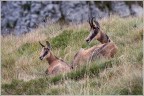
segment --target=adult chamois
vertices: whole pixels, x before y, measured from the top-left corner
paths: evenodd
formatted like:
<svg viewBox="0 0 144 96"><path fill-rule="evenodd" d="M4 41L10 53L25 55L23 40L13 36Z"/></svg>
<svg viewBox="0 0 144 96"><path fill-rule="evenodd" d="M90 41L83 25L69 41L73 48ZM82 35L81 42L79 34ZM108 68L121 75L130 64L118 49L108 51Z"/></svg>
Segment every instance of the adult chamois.
<svg viewBox="0 0 144 96"><path fill-rule="evenodd" d="M55 75L60 73L64 73L70 71L71 68L70 67L67 63L55 56L53 54L51 50L51 47L49 42L47 40L46 43L48 45L45 46L39 42L42 47L42 49L39 59L40 57L40 60L46 59L48 61L49 65L48 69L45 71L45 73L51 75Z"/></svg>
<svg viewBox="0 0 144 96"><path fill-rule="evenodd" d="M89 20L90 29L90 33L86 39L86 42L89 43L95 38L95 39L99 41L103 44L106 43L111 42L111 41L107 34L101 30L100 31L100 26L98 22L94 20L94 18L90 19L92 20Z"/></svg>
<svg viewBox="0 0 144 96"><path fill-rule="evenodd" d="M89 36L86 38L86 42L89 43L95 38L102 43L98 45L94 45L93 47L86 49L81 48L76 54L74 57L73 61L72 62L72 68L74 68L82 64L92 61L96 60L96 58L102 58L100 57L109 58L114 57L114 56L116 53L118 48L117 47L113 41L111 40L110 39L107 34L103 32L100 30L100 26L99 23L92 18L90 21L89 19L89 24L91 29L90 32Z"/></svg>

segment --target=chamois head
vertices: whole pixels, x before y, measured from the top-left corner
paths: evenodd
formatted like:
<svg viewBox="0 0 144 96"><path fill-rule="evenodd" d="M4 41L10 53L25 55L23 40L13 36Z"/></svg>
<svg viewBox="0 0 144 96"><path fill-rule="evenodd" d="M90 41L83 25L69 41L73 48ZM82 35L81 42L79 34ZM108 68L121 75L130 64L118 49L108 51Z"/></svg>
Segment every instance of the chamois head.
<svg viewBox="0 0 144 96"><path fill-rule="evenodd" d="M45 46L39 42L42 47L42 50L39 58L41 59L39 60L44 60L42 59L46 58L50 56L50 52L51 48L50 44L47 40L46 43L48 45Z"/></svg>
<svg viewBox="0 0 144 96"><path fill-rule="evenodd" d="M99 23L95 20L94 21L94 16L91 20L89 19L90 30L90 34L89 35L86 39L86 42L88 43L92 42L90 41L93 40L97 35L100 29L100 27Z"/></svg>

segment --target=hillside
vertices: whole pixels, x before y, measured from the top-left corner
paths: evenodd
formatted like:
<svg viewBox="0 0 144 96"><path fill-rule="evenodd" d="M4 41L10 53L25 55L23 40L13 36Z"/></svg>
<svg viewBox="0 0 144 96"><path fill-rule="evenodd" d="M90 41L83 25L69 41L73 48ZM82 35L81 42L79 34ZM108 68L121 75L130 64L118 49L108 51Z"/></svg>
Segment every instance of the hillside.
<svg viewBox="0 0 144 96"><path fill-rule="evenodd" d="M45 43L46 40L50 42L52 47L52 51L57 57L61 58L68 63L71 64L73 58L76 53L81 48L88 48L96 44L100 43L94 39L88 47L84 39L86 38L89 33L89 26L87 22L83 24L79 25L65 25L60 23L52 24L49 26L44 27L40 27L32 32L21 36L16 36L10 35L5 37L1 36L1 54L2 54L1 58L2 62L1 66L2 76L1 80L2 84L2 94L9 95L18 94L16 95L24 94L22 95L30 94L36 95L40 94L45 95L64 95L68 94L75 95L99 95L132 94L137 94L142 95L143 93L142 61L143 57L142 45L143 35L143 28L142 21L143 21L141 17L135 17L121 18L117 16L112 16L107 19L103 19L99 21L100 24L103 31L105 31L111 39L115 42L118 47L118 52L114 58L108 59L98 59L90 64L82 67L76 70L72 70L71 72L64 75L59 75L54 77L43 74L48 66L47 60L39 61L39 55L41 50L41 46L39 45L38 41Z"/></svg>

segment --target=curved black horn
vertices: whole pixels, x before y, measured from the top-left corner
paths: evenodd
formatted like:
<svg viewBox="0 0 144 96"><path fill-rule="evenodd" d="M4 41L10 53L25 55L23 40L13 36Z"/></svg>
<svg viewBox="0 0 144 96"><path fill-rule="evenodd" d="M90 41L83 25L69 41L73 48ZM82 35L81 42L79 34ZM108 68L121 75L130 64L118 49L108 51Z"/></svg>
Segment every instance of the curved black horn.
<svg viewBox="0 0 144 96"><path fill-rule="evenodd" d="M91 21L91 27L95 27L94 20L95 17L92 17L90 23Z"/></svg>
<svg viewBox="0 0 144 96"><path fill-rule="evenodd" d="M90 26L92 27L92 24L90 19L90 17L88 21Z"/></svg>
<svg viewBox="0 0 144 96"><path fill-rule="evenodd" d="M94 22L99 29L100 27L100 26L98 22L99 21L94 20Z"/></svg>
<svg viewBox="0 0 144 96"><path fill-rule="evenodd" d="M90 25L92 27L94 27L95 26L93 22L94 21L94 17L91 18L90 17L88 21Z"/></svg>
<svg viewBox="0 0 144 96"><path fill-rule="evenodd" d="M93 23L94 17L92 17L91 22L92 25L95 25Z"/></svg>
<svg viewBox="0 0 144 96"><path fill-rule="evenodd" d="M46 47L42 44L41 44L40 40L39 43L42 47Z"/></svg>
<svg viewBox="0 0 144 96"><path fill-rule="evenodd" d="M96 27L100 28L100 26L98 22L99 21L94 20L95 17L92 17L91 21L92 25ZM94 23L95 23L95 24L94 25ZM95 25L96 25L97 26L95 26Z"/></svg>

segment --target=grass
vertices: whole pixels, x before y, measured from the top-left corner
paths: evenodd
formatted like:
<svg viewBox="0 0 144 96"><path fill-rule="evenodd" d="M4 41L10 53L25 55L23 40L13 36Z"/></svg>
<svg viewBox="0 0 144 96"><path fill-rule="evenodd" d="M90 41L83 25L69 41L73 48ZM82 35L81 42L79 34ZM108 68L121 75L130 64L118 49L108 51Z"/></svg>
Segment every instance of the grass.
<svg viewBox="0 0 144 96"><path fill-rule="evenodd" d="M118 52L114 58L108 59L98 59L94 62L89 63L84 65L79 69L74 70L64 75L60 74L57 76L48 76L44 74L44 72L48 66L47 61L39 61L39 55L41 50L41 46L39 45L38 41L45 43L46 40L50 42L52 46L52 51L57 57L61 58L68 63L71 64L73 58L76 53L81 48L88 48L96 44L99 44L99 41L93 40L89 47L84 40L88 36L89 32L89 27L88 23L78 25L68 26L64 24L62 30L60 24L52 24L49 26L39 28L30 33L23 35L19 37L11 35L4 37L1 36L2 46L2 65L1 63L2 71L2 95L18 95L22 94L31 95L69 95L67 94L76 95L121 95L119 94L128 95L126 94L133 95L142 95L143 91L142 64L143 55L142 46L143 34L142 17L136 17L120 18L116 16L111 17L106 19L99 20L102 30L106 32L111 39L115 42L118 47Z"/></svg>

